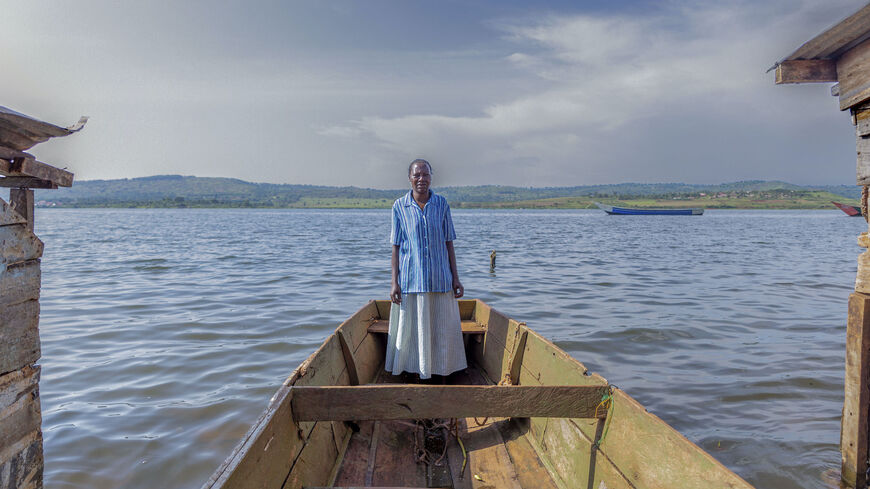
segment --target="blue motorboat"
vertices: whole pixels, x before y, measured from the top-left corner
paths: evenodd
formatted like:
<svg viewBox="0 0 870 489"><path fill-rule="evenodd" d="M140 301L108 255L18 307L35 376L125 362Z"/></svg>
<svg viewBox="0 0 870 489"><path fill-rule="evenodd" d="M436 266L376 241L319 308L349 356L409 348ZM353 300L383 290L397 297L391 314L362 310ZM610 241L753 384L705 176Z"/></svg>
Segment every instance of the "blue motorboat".
<svg viewBox="0 0 870 489"><path fill-rule="evenodd" d="M665 209L646 209L624 208L606 205L596 202L595 205L608 214L613 215L702 215L705 210L702 208L687 208Z"/></svg>

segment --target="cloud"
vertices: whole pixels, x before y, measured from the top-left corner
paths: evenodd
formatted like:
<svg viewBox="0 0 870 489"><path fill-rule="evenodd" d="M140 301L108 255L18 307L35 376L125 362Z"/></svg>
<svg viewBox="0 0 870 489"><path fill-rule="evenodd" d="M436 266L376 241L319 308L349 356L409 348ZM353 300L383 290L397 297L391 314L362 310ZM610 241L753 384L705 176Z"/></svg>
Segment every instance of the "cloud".
<svg viewBox="0 0 870 489"><path fill-rule="evenodd" d="M731 165L743 173L729 173L721 167L699 168L697 157L675 157L672 146L683 146L687 153L705 154L715 147L719 136L696 134L694 140L683 139L667 127L730 127L735 137L764 123L782 128L784 112L795 108L772 107L767 99L775 88L766 67L799 44L791 40L795 35L809 38L819 28L808 21L812 6L770 4L765 6L711 3L707 4L675 4L651 16L609 15L550 15L493 24L515 48L502 62L538 79L537 89L520 96L481 108L473 115L412 114L396 117L362 117L321 133L368 139L397 156L420 150L441 155L450 165L467 167L465 183L518 183L516 174L507 163L538 166L530 184L573 184L595 179L619 181L620 173L606 170L620 164L627 174L662 180L719 179L752 178L753 166ZM715 151L725 153L703 161L727 162L729 149L718 146ZM762 162L772 148L759 147L758 162ZM659 142L641 147L653 134L663 137ZM733 159L747 159L746 151L731 154ZM766 145L755 137L746 144Z"/></svg>

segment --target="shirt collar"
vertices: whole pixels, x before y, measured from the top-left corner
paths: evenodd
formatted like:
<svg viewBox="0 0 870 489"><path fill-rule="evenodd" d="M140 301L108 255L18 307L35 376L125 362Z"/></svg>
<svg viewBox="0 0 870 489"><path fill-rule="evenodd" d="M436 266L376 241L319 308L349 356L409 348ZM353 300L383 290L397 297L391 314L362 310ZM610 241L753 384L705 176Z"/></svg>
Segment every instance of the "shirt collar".
<svg viewBox="0 0 870 489"><path fill-rule="evenodd" d="M407 207L408 206L417 206L417 205L413 198L412 192L410 189L407 194L403 198L403 205ZM434 191L430 189L430 194L429 199L426 203L432 202L435 196L436 195Z"/></svg>

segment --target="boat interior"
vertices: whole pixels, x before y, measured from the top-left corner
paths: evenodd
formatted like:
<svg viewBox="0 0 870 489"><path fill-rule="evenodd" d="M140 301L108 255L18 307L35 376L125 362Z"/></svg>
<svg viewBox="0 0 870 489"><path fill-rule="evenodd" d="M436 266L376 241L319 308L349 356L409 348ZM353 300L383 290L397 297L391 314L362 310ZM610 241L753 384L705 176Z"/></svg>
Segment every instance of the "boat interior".
<svg viewBox="0 0 870 489"><path fill-rule="evenodd" d="M624 489L693 487L716 488L747 488L751 486L625 394L521 322L513 320L477 300L459 300L469 368L442 379L422 382L407 373L396 377L383 370L390 301L372 301L346 321L282 385L259 420L202 488L434 487L447 488L555 488Z"/></svg>

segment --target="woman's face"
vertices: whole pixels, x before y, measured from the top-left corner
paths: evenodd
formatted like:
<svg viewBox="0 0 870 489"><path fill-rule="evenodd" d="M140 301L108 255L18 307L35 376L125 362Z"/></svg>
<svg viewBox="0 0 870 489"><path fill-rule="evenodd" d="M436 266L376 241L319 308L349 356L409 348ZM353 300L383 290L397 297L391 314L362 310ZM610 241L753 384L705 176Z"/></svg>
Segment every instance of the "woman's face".
<svg viewBox="0 0 870 489"><path fill-rule="evenodd" d="M417 163L412 166L409 178L412 187L418 195L428 195L429 187L431 183L431 173L427 164L421 163Z"/></svg>

